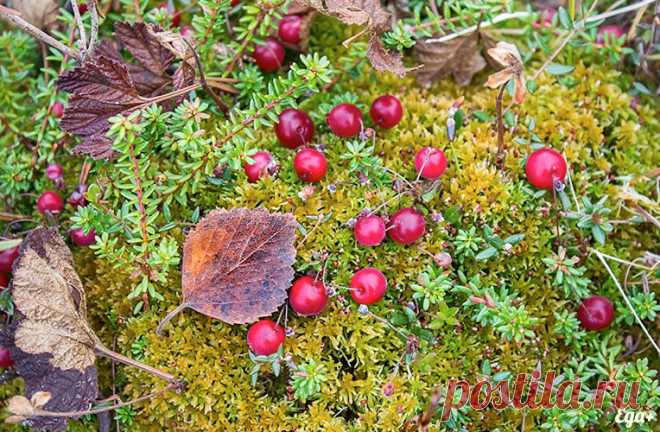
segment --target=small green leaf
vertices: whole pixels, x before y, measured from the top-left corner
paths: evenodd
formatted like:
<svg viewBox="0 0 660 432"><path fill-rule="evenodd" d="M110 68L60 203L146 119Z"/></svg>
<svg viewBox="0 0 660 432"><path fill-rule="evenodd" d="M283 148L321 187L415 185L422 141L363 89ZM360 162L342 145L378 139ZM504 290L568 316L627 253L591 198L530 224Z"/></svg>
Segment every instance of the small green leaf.
<svg viewBox="0 0 660 432"><path fill-rule="evenodd" d="M527 90L531 93L529 94L534 94L538 88L538 85L535 80L528 80L527 82L526 80L526 84Z"/></svg>
<svg viewBox="0 0 660 432"><path fill-rule="evenodd" d="M478 121L485 122L490 122L494 120L494 117L484 112L480 111L474 111L473 115Z"/></svg>
<svg viewBox="0 0 660 432"><path fill-rule="evenodd" d="M575 68L575 66L571 65L564 65L555 63L551 63L546 69L547 72L552 75L565 75L571 73Z"/></svg>
<svg viewBox="0 0 660 432"><path fill-rule="evenodd" d="M22 240L23 239L13 239L11 240L6 240L0 241L0 251L8 249L13 248L21 244Z"/></svg>
<svg viewBox="0 0 660 432"><path fill-rule="evenodd" d="M558 12L559 20L560 22L562 27L568 30L572 29L573 27L573 21L570 17L567 11L563 7L559 7Z"/></svg>
<svg viewBox="0 0 660 432"><path fill-rule="evenodd" d="M488 259L496 255L498 251L495 247L490 247L486 249L477 254L475 258L478 261L483 261Z"/></svg>

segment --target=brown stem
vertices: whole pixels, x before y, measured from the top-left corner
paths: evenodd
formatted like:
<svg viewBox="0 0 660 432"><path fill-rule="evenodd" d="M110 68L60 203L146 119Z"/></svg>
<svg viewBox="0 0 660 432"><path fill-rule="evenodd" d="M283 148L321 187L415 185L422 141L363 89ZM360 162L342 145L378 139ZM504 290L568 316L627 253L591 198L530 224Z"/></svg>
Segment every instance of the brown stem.
<svg viewBox="0 0 660 432"><path fill-rule="evenodd" d="M252 39L251 35L258 29L267 14L267 10L261 10L257 16L250 31L250 35L246 35L240 47L233 57L230 63L225 71L225 75L230 75L233 69L244 53L247 48L247 46Z"/></svg>
<svg viewBox="0 0 660 432"><path fill-rule="evenodd" d="M135 12L136 18L136 22L141 22L143 21L141 8L140 5L140 0L133 0L133 5Z"/></svg>
<svg viewBox="0 0 660 432"><path fill-rule="evenodd" d="M22 30L30 34L36 38L57 49L66 54L79 60L81 59L81 55L79 51L73 48L68 47L46 33L26 21L21 17L19 12L13 9L5 7L0 5L0 19L5 21L18 27Z"/></svg>
<svg viewBox="0 0 660 432"><path fill-rule="evenodd" d="M555 222L557 234L557 242L558 244L557 247L559 251L559 248L562 244L561 238L560 223L559 208L557 204L557 193L553 184L553 190L552 188L553 196L553 207L555 214Z"/></svg>
<svg viewBox="0 0 660 432"><path fill-rule="evenodd" d="M496 100L497 122L497 137L498 147L496 159L496 163L501 171L504 167L504 163L506 155L505 153L504 134L503 116L502 109L502 104L504 92L506 88L506 85L502 85L499 92Z"/></svg>
<svg viewBox="0 0 660 432"><path fill-rule="evenodd" d="M7 221L28 220L33 220L30 216L14 214L6 212L0 212L0 221Z"/></svg>
<svg viewBox="0 0 660 432"><path fill-rule="evenodd" d="M54 412L37 409L34 410L34 417L77 417L85 415L96 414L114 410L126 406L132 405L153 398L170 390L178 389L178 384L174 383L171 383L166 386L158 390L148 394L126 402L120 402L111 406L104 407L80 411L76 411Z"/></svg>
<svg viewBox="0 0 660 432"><path fill-rule="evenodd" d="M222 101L212 88L210 88L206 80L202 65L198 55L196 51L190 43L184 38L181 38L184 42L192 52L200 75L200 81L203 88L214 100L219 109L222 111L225 116L227 116L229 109L227 105Z"/></svg>
<svg viewBox="0 0 660 432"><path fill-rule="evenodd" d="M130 358L111 350L100 344L96 344L94 347L96 353L100 355L116 361L123 364L134 367L165 380L169 383L181 387L183 384L182 380L178 379L174 376L170 374Z"/></svg>
<svg viewBox="0 0 660 432"><path fill-rule="evenodd" d="M167 314L160 322L156 329L156 334L160 336L162 335L162 330L165 325L188 306L186 303L182 303L174 309Z"/></svg>
<svg viewBox="0 0 660 432"><path fill-rule="evenodd" d="M77 0L70 0L75 19L78 29L80 37L80 44L85 54L88 47L86 33L85 29L79 9Z"/></svg>

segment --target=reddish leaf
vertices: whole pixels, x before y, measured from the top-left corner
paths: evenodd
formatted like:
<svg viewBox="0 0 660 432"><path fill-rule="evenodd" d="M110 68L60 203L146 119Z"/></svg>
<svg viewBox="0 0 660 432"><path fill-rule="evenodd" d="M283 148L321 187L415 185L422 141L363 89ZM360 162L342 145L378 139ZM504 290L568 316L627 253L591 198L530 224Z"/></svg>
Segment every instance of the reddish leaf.
<svg viewBox="0 0 660 432"><path fill-rule="evenodd" d="M170 313L160 325L159 329L176 314L186 308L191 308L201 313L231 324L253 322L276 311L286 300L293 274L292 266L296 253L294 246L296 222L291 214L272 214L262 209L242 209L215 210L199 222L193 231L189 233L184 246L182 275L183 301L179 307Z"/></svg>
<svg viewBox="0 0 660 432"><path fill-rule="evenodd" d="M184 61L176 72L172 75L167 72L175 58L174 54L155 36L160 29L143 23L117 23L115 27L116 41L103 41L85 61L72 70L64 73L58 78L58 89L71 93L69 104L61 121L61 127L68 132L83 138L83 142L74 150L78 153L87 154L95 158L108 158L112 156L112 141L104 136L110 126L108 121L111 117L121 114L127 114L150 104L149 98L164 94L173 89L182 88L192 83L194 79L194 69ZM133 63L124 60L119 50L120 46L126 49L137 62ZM167 110L172 104L162 103Z"/></svg>

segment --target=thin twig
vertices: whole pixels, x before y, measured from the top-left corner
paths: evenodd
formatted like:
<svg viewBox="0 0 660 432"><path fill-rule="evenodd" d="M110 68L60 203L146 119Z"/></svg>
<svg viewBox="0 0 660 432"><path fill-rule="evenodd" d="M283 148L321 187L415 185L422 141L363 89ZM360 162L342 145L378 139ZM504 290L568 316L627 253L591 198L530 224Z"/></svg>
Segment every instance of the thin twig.
<svg viewBox="0 0 660 432"><path fill-rule="evenodd" d="M130 358L111 350L100 344L96 344L94 347L95 352L98 354L126 365L131 366L163 379L168 382L174 384L180 388L184 385L181 380L170 374L145 364Z"/></svg>
<svg viewBox="0 0 660 432"><path fill-rule="evenodd" d="M80 45L82 50L84 50L83 55L85 55L88 48L86 33L85 29L84 24L81 17L77 0L70 0L71 5L77 25L79 31L80 39Z"/></svg>
<svg viewBox="0 0 660 432"><path fill-rule="evenodd" d="M59 50L63 53L79 60L81 60L81 55L79 51L74 48L70 48L46 33L26 21L21 17L19 12L13 9L5 7L0 5L0 19L12 24L24 31L30 34L34 37Z"/></svg>
<svg viewBox="0 0 660 432"><path fill-rule="evenodd" d="M249 36L255 33L259 27L267 14L266 10L261 10L256 17L250 30L250 34L246 35L241 45L234 55L232 59L227 67L225 71L225 76L230 75L234 68L236 64L242 57L249 43L253 39Z"/></svg>
<svg viewBox="0 0 660 432"><path fill-rule="evenodd" d="M623 298L627 306L633 314L636 320L658 354L660 354L660 347L659 347L638 315L616 277L605 259L606 255L602 253L595 249L591 249L593 251L604 266L610 277L611 277Z"/></svg>
<svg viewBox="0 0 660 432"><path fill-rule="evenodd" d="M196 51L190 43L184 38L181 38L184 42L192 52L200 75L200 80L202 87L214 100L219 109L222 111L225 116L227 116L229 111L229 107L225 104L208 84L206 80L201 61Z"/></svg>
<svg viewBox="0 0 660 432"><path fill-rule="evenodd" d="M99 17L96 2L96 0L89 0L90 5L89 9L91 16L91 31L90 40L88 48L88 52L93 52L98 37Z"/></svg>
<svg viewBox="0 0 660 432"><path fill-rule="evenodd" d="M496 163L500 170L503 170L504 166L505 156L504 131L503 118L502 105L504 93L507 84L503 84L500 89L496 100L497 122L497 138L498 146L496 158Z"/></svg>
<svg viewBox="0 0 660 432"><path fill-rule="evenodd" d="M471 26L457 32L437 38L428 39L426 43L438 43L447 42L454 39L477 31L481 28L486 28L501 22L514 19L521 19L529 17L532 13L528 12L521 12L506 13L496 16L491 20L486 22L481 22L477 25Z"/></svg>

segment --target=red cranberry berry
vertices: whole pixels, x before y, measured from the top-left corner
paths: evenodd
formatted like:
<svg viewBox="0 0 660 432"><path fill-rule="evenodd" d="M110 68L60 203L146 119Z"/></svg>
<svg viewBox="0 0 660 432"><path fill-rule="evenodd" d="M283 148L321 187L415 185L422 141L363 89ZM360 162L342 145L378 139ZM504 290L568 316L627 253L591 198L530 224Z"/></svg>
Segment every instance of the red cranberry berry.
<svg viewBox="0 0 660 432"><path fill-rule="evenodd" d="M626 34L625 30L622 26L616 25L604 25L599 27L597 34L596 44L603 45L607 36L610 39L617 39L621 37Z"/></svg>
<svg viewBox="0 0 660 432"><path fill-rule="evenodd" d="M0 368L6 369L14 365L14 361L12 359L9 351L6 347L2 346L0 346Z"/></svg>
<svg viewBox="0 0 660 432"><path fill-rule="evenodd" d="M37 201L37 208L40 213L45 214L47 213L58 214L64 209L64 201L58 193L48 191L41 194Z"/></svg>
<svg viewBox="0 0 660 432"><path fill-rule="evenodd" d="M11 248L5 249L0 251L0 272L5 273L11 273L13 264L16 259L19 255L19 245Z"/></svg>
<svg viewBox="0 0 660 432"><path fill-rule="evenodd" d="M53 103L50 110L52 114L55 118L59 118L63 117L64 113L64 105L60 102L57 102Z"/></svg>
<svg viewBox="0 0 660 432"><path fill-rule="evenodd" d="M247 333L247 341L250 348L255 354L259 355L268 356L277 352L280 347L284 342L285 338L285 331L279 324L267 319L262 319L251 325Z"/></svg>
<svg viewBox="0 0 660 432"><path fill-rule="evenodd" d="M91 245L95 243L95 230L91 229L86 235L83 230L79 228L77 229L72 229L70 232L70 236L73 242L78 246L87 246Z"/></svg>
<svg viewBox="0 0 660 432"><path fill-rule="evenodd" d="M46 177L53 181L58 181L62 180L64 172L62 167L61 165L56 163L52 163L47 166L46 171Z"/></svg>
<svg viewBox="0 0 660 432"><path fill-rule="evenodd" d="M301 180L307 182L318 182L323 179L327 172L328 165L325 155L321 152L315 149L307 147L300 150L296 155L294 159L294 169Z"/></svg>
<svg viewBox="0 0 660 432"><path fill-rule="evenodd" d="M557 12L557 10L553 8L549 8L542 11L540 15L539 19L532 24L534 28L538 28L545 27L547 28L552 26L553 19Z"/></svg>
<svg viewBox="0 0 660 432"><path fill-rule="evenodd" d="M259 151L250 156L250 157L254 162L250 164L246 162L243 163L243 167L249 182L251 183L255 183L261 178L269 176L275 173L277 169L277 164L269 152L263 151Z"/></svg>
<svg viewBox="0 0 660 432"><path fill-rule="evenodd" d="M231 0L231 4L230 2L231 7L233 7L237 6L240 2L240 0Z"/></svg>
<svg viewBox="0 0 660 432"><path fill-rule="evenodd" d="M417 152L414 163L418 174L422 177L429 180L434 180L440 177L444 172L447 166L447 159L444 152L439 148L426 147Z"/></svg>
<svg viewBox="0 0 660 432"><path fill-rule="evenodd" d="M413 243L423 236L425 232L425 220L422 214L413 208L402 208L391 216L389 222L388 233L391 239L397 243L405 245L408 245Z"/></svg>
<svg viewBox="0 0 660 432"><path fill-rule="evenodd" d="M607 297L599 296L593 296L584 300L579 307L577 313L578 318L585 329L595 331L605 329L611 324L614 319L614 308L612 303Z"/></svg>
<svg viewBox="0 0 660 432"><path fill-rule="evenodd" d="M403 117L403 108L398 98L390 95L385 95L379 97L373 101L370 111L370 116L373 122L380 127L385 129L389 129L397 125Z"/></svg>
<svg viewBox="0 0 660 432"><path fill-rule="evenodd" d="M384 297L387 287L387 280L381 271L375 268L367 267L356 272L351 279L350 284L352 298L359 304L366 305L374 304Z"/></svg>
<svg viewBox="0 0 660 432"><path fill-rule="evenodd" d="M367 215L359 218L355 224L354 229L354 235L357 242L363 246L377 246L382 242L386 234L386 228L383 220L384 219L377 215Z"/></svg>
<svg viewBox="0 0 660 432"><path fill-rule="evenodd" d="M282 41L294 45L299 43L301 39L302 18L297 15L289 15L282 18L279 23L278 30L278 35Z"/></svg>
<svg viewBox="0 0 660 432"><path fill-rule="evenodd" d="M7 273L1 272L0 273L0 290L4 289L4 288L8 287L9 283L9 276Z"/></svg>
<svg viewBox="0 0 660 432"><path fill-rule="evenodd" d="M309 276L302 276L296 280L293 284L289 294L289 301L293 310L300 315L305 316L310 316L317 315L324 310L328 302L328 295L324 284L319 279L318 281Z"/></svg>
<svg viewBox="0 0 660 432"><path fill-rule="evenodd" d="M254 48L253 57L258 67L264 72L275 72L281 67L284 61L285 53L284 46L272 37L268 37L263 44L258 45Z"/></svg>
<svg viewBox="0 0 660 432"><path fill-rule="evenodd" d="M275 132L280 143L285 147L293 149L299 146L307 144L312 141L314 130L314 125L311 119L307 113L301 110L289 108L283 111L279 116L278 122L275 126Z"/></svg>
<svg viewBox="0 0 660 432"><path fill-rule="evenodd" d="M87 205L87 200L86 202L85 194L87 190L87 185L83 184L79 184L71 194L68 199L68 203L74 207L85 206Z"/></svg>
<svg viewBox="0 0 660 432"><path fill-rule="evenodd" d="M329 113L326 118L328 126L335 135L345 138L351 137L356 135L362 130L362 113L355 105L347 103L343 103L334 107Z"/></svg>
<svg viewBox="0 0 660 432"><path fill-rule="evenodd" d="M548 147L544 147L533 152L527 160L525 168L527 178L530 183L537 188L541 189L552 190L554 186L555 181L563 182L567 171L567 165L562 155L554 149Z"/></svg>
<svg viewBox="0 0 660 432"><path fill-rule="evenodd" d="M86 13L88 9L88 7L87 3L80 3L78 6L80 14L82 15Z"/></svg>

